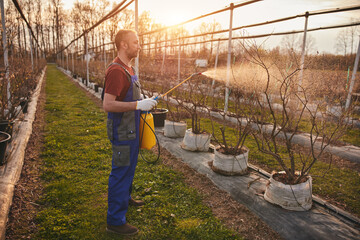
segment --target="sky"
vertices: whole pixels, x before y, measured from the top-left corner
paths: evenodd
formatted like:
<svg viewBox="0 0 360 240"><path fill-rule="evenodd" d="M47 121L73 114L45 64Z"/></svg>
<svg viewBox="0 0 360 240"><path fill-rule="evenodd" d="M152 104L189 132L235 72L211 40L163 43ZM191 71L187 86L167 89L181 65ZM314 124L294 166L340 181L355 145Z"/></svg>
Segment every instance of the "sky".
<svg viewBox="0 0 360 240"><path fill-rule="evenodd" d="M233 19L233 27L262 22L305 13L307 11L314 11L327 9L360 5L360 0L266 0L235 9ZM151 17L158 23L166 25L172 25L178 23L212 12L222 9L228 6L232 3L237 4L244 1L216 0L138 0L139 14L145 11L149 11ZM355 20L360 21L360 10L356 10L342 13L335 13L309 17L308 28L314 28L349 23ZM339 30L322 30L308 34L314 39L313 50L321 53L326 52L334 53ZM248 35L276 32L299 30L304 29L304 17L284 23L263 27L247 29ZM187 28L193 29L202 22L213 22L214 20L220 23L223 29L228 29L230 16L228 11L211 16L184 26ZM271 47L277 44L281 41L281 37L272 37L266 40L265 45ZM72 8L72 1L64 0L64 8ZM134 10L134 3L128 7ZM121 0L111 2L121 3Z"/></svg>

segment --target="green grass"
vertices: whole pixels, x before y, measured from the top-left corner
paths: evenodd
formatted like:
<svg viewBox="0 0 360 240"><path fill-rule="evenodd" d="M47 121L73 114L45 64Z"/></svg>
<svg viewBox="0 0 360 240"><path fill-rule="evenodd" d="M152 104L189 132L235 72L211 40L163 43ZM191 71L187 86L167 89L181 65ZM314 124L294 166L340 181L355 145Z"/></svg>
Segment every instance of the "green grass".
<svg viewBox="0 0 360 240"><path fill-rule="evenodd" d="M46 85L46 122L44 148L41 156L43 161L42 174L42 180L44 188L44 194L39 202L43 207L37 216L38 230L32 239L119 239L119 236L106 232L107 193L108 176L111 169L111 146L107 138L105 122L106 116L84 93L73 85L64 74L60 73L53 65L48 65ZM133 196L137 196L145 200L146 204L143 208L130 208L126 219L141 230L140 234L132 239L242 239L233 231L228 229L212 215L211 209L202 204L202 197L196 191L185 184L183 175L168 168L160 163L156 165L150 165L139 159L137 170L134 181ZM145 158L156 158L152 153L147 152Z"/></svg>
<svg viewBox="0 0 360 240"><path fill-rule="evenodd" d="M360 216L360 174L355 170L344 168L340 168L334 165L332 165L330 170L322 177L329 166L328 164L320 161L317 161L314 165L310 173L313 179L313 193L326 199L330 198L341 204L343 206L349 211L354 213L358 216ZM256 143L252 136L248 136L244 145L250 149L249 156L249 162L255 165L266 166L267 169L278 171L282 170L280 166L275 159L270 156L260 152L257 148ZM232 129L228 127L226 130L226 138L233 146L237 139L235 137ZM202 119L201 125L207 132L212 133L211 123L209 119ZM215 133L217 137L221 136L218 123L214 123L215 129L217 129ZM187 123L190 128L191 125L191 119L187 119ZM287 166L290 166L290 160L286 161ZM285 152L285 148L283 146L280 152ZM300 165L298 162L297 169L300 170Z"/></svg>

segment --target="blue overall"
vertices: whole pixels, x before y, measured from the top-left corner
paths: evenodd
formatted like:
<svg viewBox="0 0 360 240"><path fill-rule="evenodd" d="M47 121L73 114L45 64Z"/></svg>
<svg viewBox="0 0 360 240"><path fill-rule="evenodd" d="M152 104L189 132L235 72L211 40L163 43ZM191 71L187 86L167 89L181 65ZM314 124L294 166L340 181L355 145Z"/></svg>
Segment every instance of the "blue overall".
<svg viewBox="0 0 360 240"><path fill-rule="evenodd" d="M113 155L112 158L112 170L109 177L108 190L108 202L107 223L110 225L122 225L126 223L126 215L132 187L133 180L137 163L139 150L139 133L140 111L138 110L128 112L118 113L108 112L107 126L108 136L112 144ZM123 102L130 102L140 100L140 85L136 75L131 76L131 82L130 87ZM130 82L130 74L125 70L129 80Z"/></svg>

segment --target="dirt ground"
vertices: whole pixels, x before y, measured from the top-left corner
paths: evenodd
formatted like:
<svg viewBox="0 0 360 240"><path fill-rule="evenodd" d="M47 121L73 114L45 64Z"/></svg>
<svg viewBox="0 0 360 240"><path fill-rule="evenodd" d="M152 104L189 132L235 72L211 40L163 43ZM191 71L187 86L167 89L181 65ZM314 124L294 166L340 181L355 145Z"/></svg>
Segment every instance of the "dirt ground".
<svg viewBox="0 0 360 240"><path fill-rule="evenodd" d="M31 239L33 233L37 231L35 219L37 213L40 207L36 202L42 194L43 188L42 188L39 174L41 167L41 161L39 157L43 144L43 138L45 122L45 113L44 108L46 99L45 90L45 84L44 82L38 104L35 120L33 126L33 132L30 138L26 151L22 173L19 181L15 188L13 201L8 220L5 239L9 240L20 239ZM232 199L229 194L217 188L206 176L199 174L180 160L174 157L164 149L161 149L163 163L171 168L184 174L187 184L196 189L204 196L203 202L212 209L215 216L219 219L227 226L235 230L246 239L281 239L281 237L244 206ZM87 94L100 108L102 105L101 101L88 93Z"/></svg>
<svg viewBox="0 0 360 240"><path fill-rule="evenodd" d="M36 231L36 224L34 220L40 206L36 202L41 195L43 190L40 179L41 160L39 158L43 144L43 135L45 123L45 118L44 109L46 96L45 93L45 81L44 81L38 101L37 109L33 126L33 130L28 143L25 154L24 165L22 170L21 177L15 187L13 202L10 212L6 230L6 234L5 239L9 240L20 239L31 239L31 235Z"/></svg>

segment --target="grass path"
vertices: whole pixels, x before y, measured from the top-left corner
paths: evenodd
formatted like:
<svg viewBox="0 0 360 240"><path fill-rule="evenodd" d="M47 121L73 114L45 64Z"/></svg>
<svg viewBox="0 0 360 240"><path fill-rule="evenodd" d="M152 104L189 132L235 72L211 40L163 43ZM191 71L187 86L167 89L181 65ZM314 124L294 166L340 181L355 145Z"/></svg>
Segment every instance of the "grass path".
<svg viewBox="0 0 360 240"><path fill-rule="evenodd" d="M57 70L54 65L49 65L47 70L46 99L46 121L44 149L41 155L43 161L42 178L45 191L40 203L43 207L37 218L39 229L34 239L120 239L115 235L106 233L107 189L108 177L111 166L111 146L106 136L105 121L106 114L100 109L80 90L69 81L66 76ZM145 200L146 204L143 208L130 208L127 216L130 223L136 225L142 232L134 239L242 239L235 232L224 227L213 215L210 209L203 204L201 197L194 189L190 188L184 183L182 175L160 164L156 165L149 165L140 160L134 182L134 195ZM150 154L146 157L156 157Z"/></svg>

